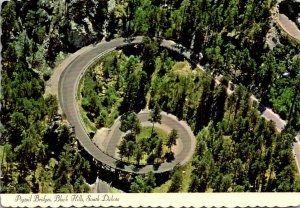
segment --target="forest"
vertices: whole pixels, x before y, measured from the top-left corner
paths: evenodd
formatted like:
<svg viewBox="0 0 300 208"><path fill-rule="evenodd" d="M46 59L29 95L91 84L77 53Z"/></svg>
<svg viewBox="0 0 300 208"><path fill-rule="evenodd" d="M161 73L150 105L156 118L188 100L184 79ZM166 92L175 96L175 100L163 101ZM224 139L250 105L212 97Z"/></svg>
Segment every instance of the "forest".
<svg viewBox="0 0 300 208"><path fill-rule="evenodd" d="M266 37L271 27L275 27L278 32L278 26L272 21L271 10L277 1L273 0L256 1L222 0L215 1L211 0L160 0L152 1L148 0L132 1L120 0L112 12L114 17L109 19L108 29L112 29L122 36L132 36L140 34L145 34L174 40L193 50L196 55L201 51L204 57L201 61L209 71L216 75L220 74L229 76L234 83L244 85L266 105L275 110L283 119L288 120L293 127L299 130L300 120L300 112L299 95L299 78L300 70L299 65L299 48L284 36L274 37L276 43L275 47L270 47L267 43Z"/></svg>
<svg viewBox="0 0 300 208"><path fill-rule="evenodd" d="M58 101L56 97L45 94L45 86L54 69L69 54L84 46L98 42L104 38L108 40L121 36L125 37L138 35L155 36L173 40L193 50L196 56L200 52L204 55L201 64L214 75L223 74L225 78L220 85L216 86L211 75L205 75L195 68L192 73L178 73L173 69L176 62L169 56L167 51L160 51L159 47L150 39L145 39L141 56L142 64L134 55L127 58L121 53L117 53L109 60L103 62L105 71L100 71L99 79L111 75L111 79L97 90L100 91L106 88L107 95L99 99L92 95L95 91L92 80L84 82L89 87L83 92L90 96L82 100L83 109L88 109L90 114L85 115L95 124L93 129L111 125L116 117L126 111L141 109L148 105L151 109L157 102L162 110L175 114L178 118L187 120L197 137L197 151L192 162L193 169L188 191L299 191L299 180L295 175L295 165L292 159L291 145L294 133L300 129L300 74L300 48L282 34L277 37L275 47L270 47L266 42L266 36L271 27L279 28L272 20L271 10L276 0L252 0L248 1L232 0L143 0L139 1L116 0L116 5L112 9L107 0L66 1L42 0L19 1L11 0L3 3L1 12L2 24L1 117L1 193L22 193L89 192L87 182L92 183L94 163L76 140L73 131L58 113ZM288 126L280 133L276 132L273 125L258 116L255 104L248 101L251 92L288 122ZM133 192L143 192L139 184L145 184L144 192L150 192L156 185L151 174L147 176L137 176L131 186ZM171 192L182 191L178 185L183 179L180 168L171 175ZM228 79L239 85L232 96L227 96L225 89ZM220 109L220 103L226 103L225 107ZM111 82L115 86L107 86Z"/></svg>
<svg viewBox="0 0 300 208"><path fill-rule="evenodd" d="M69 47L59 31L66 26L60 24L64 22L68 25L68 21L61 21L59 17L63 15L61 2L37 1L6 1L2 6L2 29L3 33L1 37L2 45L2 66L1 75L2 79L1 102L1 126L1 193L68 193L75 192L79 193L91 191L87 183L91 183L95 178L91 170L95 168L91 158L85 155L83 149L77 141L71 127L63 121L62 117L58 113L58 99L52 95L45 95L45 82L51 74L56 62L64 50L68 52Z"/></svg>
<svg viewBox="0 0 300 208"><path fill-rule="evenodd" d="M170 55L168 50L159 47L157 42L148 38L143 38L142 54L126 56L126 51L135 51L127 48L109 54L90 69L83 82L82 93L84 103L91 103L92 99L98 101L92 106L83 106L92 123L96 122L97 127L105 126L106 120L110 121L111 115L117 116L122 115L121 120L127 111L121 106L126 106L133 111L137 112L147 107L154 109L158 106L164 111L176 115L179 119L186 120L197 137L197 147L192 163L193 170L190 176L191 180L188 191L195 192L203 192L211 190L215 192L241 192L248 191L259 192L282 191L299 191L300 180L296 175L296 167L294 163L291 148L293 141L293 135L291 129L287 129L280 133L275 128L274 123L267 121L259 115L258 105L250 100L250 92L240 84L231 96L226 93L229 77L223 77L217 86L212 76L205 73L198 68L193 69L189 63L176 60ZM143 177L137 176L132 185L130 191L149 192L153 191L154 186L146 185L152 178L151 174ZM174 171L169 189L170 192L181 191L180 187L174 188L175 184L179 185L182 178L181 171ZM129 145L132 140L126 137L122 140L121 147L126 157L126 152L135 153L133 145ZM127 123L133 126L133 133L141 130L133 114ZM114 106L107 103L110 98L114 98ZM108 113L100 114L95 109L101 109ZM146 81L140 82L144 74ZM142 187L138 191L137 184ZM147 142L151 144L151 137ZM151 52L155 55L147 55ZM147 58L153 57L152 61ZM131 128L127 127L124 132ZM140 144L142 150L144 145ZM149 64L146 68L145 64Z"/></svg>

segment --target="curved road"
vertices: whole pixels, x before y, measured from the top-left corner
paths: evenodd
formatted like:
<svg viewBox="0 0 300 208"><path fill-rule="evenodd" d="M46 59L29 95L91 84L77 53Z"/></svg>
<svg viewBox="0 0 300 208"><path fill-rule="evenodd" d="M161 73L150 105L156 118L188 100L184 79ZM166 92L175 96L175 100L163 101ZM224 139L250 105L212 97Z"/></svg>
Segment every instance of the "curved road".
<svg viewBox="0 0 300 208"><path fill-rule="evenodd" d="M95 159L106 165L116 169L120 169L129 172L133 172L142 174L150 171L157 172L163 172L171 170L178 163L183 164L190 160L194 151L195 145L195 138L190 128L183 122L176 121L172 116L164 115L162 122L178 130L179 136L181 136L185 152L184 150L177 156L175 160L169 163L167 162L160 164L160 166L146 165L141 166L137 165L123 163L106 153L100 150L91 140L86 131L79 112L76 99L79 82L88 66L94 62L94 60L113 50L118 47L133 43L141 43L143 37L141 36L135 38L132 42L126 42L122 37L109 42L100 43L83 54L78 55L63 71L60 77L59 82L58 92L60 104L62 109L65 114L68 121L74 127L75 133L77 138L88 153L92 155ZM163 40L161 45L172 49L175 44L173 41L169 41ZM109 141L115 144L119 140L113 138ZM189 53L186 52L185 56L189 58ZM115 149L116 146L109 146ZM147 117L147 112L143 116Z"/></svg>
<svg viewBox="0 0 300 208"><path fill-rule="evenodd" d="M169 129L173 129L177 130L178 134L178 139L177 143L183 143L182 147L176 156L174 160L169 163L165 163L161 164L160 168L165 169L171 166L174 166L179 163L183 164L187 162L192 158L196 145L196 141L191 129L188 124L184 121L180 121L173 115L164 112L161 113L162 118L160 123L164 125ZM123 133L119 128L121 124L118 118L111 128L111 132L108 136L108 142L106 150L109 155L116 155L116 147L122 139ZM137 116L139 120L142 124L145 123L149 123L150 114L150 110L142 110Z"/></svg>
<svg viewBox="0 0 300 208"><path fill-rule="evenodd" d="M124 167L118 166L118 161L110 156L107 155L98 149L88 136L82 123L80 115L77 108L76 96L78 87L78 83L85 71L87 66L92 63L95 58L104 54L118 47L130 44L129 42L125 42L123 38L118 38L108 42L102 42L93 47L88 48L76 57L66 61L66 62L70 61L66 67L65 66L60 76L58 86L58 95L61 107L71 125L75 127L75 132L76 136L84 148L97 160L114 168L122 169L129 172L144 173L149 171L158 172L162 172L167 171L173 168L174 164L169 163L163 164L157 169L152 166L147 166L139 167L131 165L124 165ZM269 108L264 108L260 113L265 118L274 122L277 129L281 131L287 123ZM167 40L162 40L161 46L168 48L179 53L189 60L191 56L191 52L182 46L177 44L173 41ZM294 147L293 150L295 154L296 163L300 173L300 147L299 143L294 143ZM143 37L138 35L131 43L140 43ZM181 165L190 157L186 155L187 158L176 158L176 161L182 161ZM197 64L198 67L204 71L203 67ZM253 100L257 100L252 94L251 99ZM215 78L216 82L218 83L218 78ZM58 84L54 81L55 85Z"/></svg>
<svg viewBox="0 0 300 208"><path fill-rule="evenodd" d="M280 3L284 0L277 0L276 5L273 7L272 14L274 20L282 30L284 32L289 36L297 41L299 41L300 43L300 31L296 24L296 23L291 20L284 14L279 12Z"/></svg>
<svg viewBox="0 0 300 208"><path fill-rule="evenodd" d="M300 41L300 31L295 23L291 20L284 14L279 13L278 15L278 19L277 21L280 27L290 36L298 41Z"/></svg>

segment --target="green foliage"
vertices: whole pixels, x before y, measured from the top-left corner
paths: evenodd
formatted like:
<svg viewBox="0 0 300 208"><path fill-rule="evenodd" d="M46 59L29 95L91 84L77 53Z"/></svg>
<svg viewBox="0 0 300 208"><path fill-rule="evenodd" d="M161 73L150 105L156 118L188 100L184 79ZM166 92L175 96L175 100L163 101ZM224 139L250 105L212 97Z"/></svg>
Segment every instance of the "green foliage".
<svg viewBox="0 0 300 208"><path fill-rule="evenodd" d="M153 133L154 124L157 123L161 123L161 117L162 119L160 112L161 114L161 110L156 101L154 105L154 106L150 113L150 117L149 121L152 122L153 126L152 124L152 131ZM152 134L151 135L152 137Z"/></svg>
<svg viewBox="0 0 300 208"><path fill-rule="evenodd" d="M132 135L133 134L135 136L139 134L141 130L141 125L139 120L137 116L134 112L129 112L127 113L122 115L120 120L121 122L120 130L124 132L130 131Z"/></svg>
<svg viewBox="0 0 300 208"><path fill-rule="evenodd" d="M166 150L167 137L167 133L157 128L152 129L151 127L145 127L141 129L140 134L136 135L130 132L125 135L122 139L120 144L118 147L121 158L123 160L138 164L149 164L160 163L165 160Z"/></svg>
<svg viewBox="0 0 300 208"><path fill-rule="evenodd" d="M85 32L93 34L85 37L84 41L79 42L79 45L82 46L96 40L96 34L101 38L103 30L102 28L105 18L98 17L106 17L107 9L107 1L94 2L92 1L85 1L84 3L74 2L52 2L41 0L29 2L22 2L13 0L3 4L3 12L1 12L3 33L3 53L15 51L9 54L11 59L16 55L18 59L22 59L23 64L26 59L29 68L47 79L47 74L54 65L55 57L61 52L73 52L74 48L78 48L78 44L74 43L73 33L75 29L70 26L76 24L81 28L84 28Z"/></svg>
<svg viewBox="0 0 300 208"><path fill-rule="evenodd" d="M278 43L273 50L267 47L265 39L271 24L271 9L274 5L274 1L264 0L259 2L255 1L242 2L238 1L209 1L195 0L173 1L152 1L146 0L133 2L131 7L127 8L127 1L120 1L120 5L124 5L124 10L128 9L130 14L119 26L122 32L126 25L133 25L134 29L127 32L134 34L143 34L161 36L167 39L173 39L187 47L192 49L197 55L201 51L204 55L202 63L207 64L209 70L216 74L228 75L234 82L241 83L248 88L266 104L271 106L285 119L291 120L292 125L299 129L299 124L300 116L298 104L294 104L293 99L296 95L293 82L297 80L297 76L300 72L298 67L293 69L293 64L289 63L291 60L295 60L293 56L299 53L299 49L294 46L283 37L278 38ZM151 62L152 47L146 49L147 55L147 61L144 68L149 77L152 73L153 68ZM199 127L207 125L206 118L201 118L202 121L198 124ZM219 122L222 110L214 115ZM221 95L223 90L219 89ZM289 113L292 111L296 113ZM282 76L287 73L288 75Z"/></svg>
<svg viewBox="0 0 300 208"><path fill-rule="evenodd" d="M299 175L295 180L295 185L294 190L295 192L299 192L300 190L300 180Z"/></svg>
<svg viewBox="0 0 300 208"><path fill-rule="evenodd" d="M216 126L212 122L206 127L201 130L197 137L197 146L193 161L194 171L193 169L192 180L190 184L189 190L195 192L204 192L212 188L214 192L249 191L292 191L296 185L295 182L295 170L291 153L292 135L286 131L279 133L275 130L274 124L266 121L258 115L257 111L253 107L249 100L249 95L241 88L237 88L233 94L226 99L224 118Z"/></svg>
<svg viewBox="0 0 300 208"><path fill-rule="evenodd" d="M155 62L158 51L158 43L151 39L152 38L144 37L142 42L143 46L143 50L141 55L141 59L143 62L143 69L147 74L148 78L151 76L155 69Z"/></svg>
<svg viewBox="0 0 300 208"><path fill-rule="evenodd" d="M171 151L171 147L174 145L176 145L176 141L178 138L178 132L174 129L173 128L168 136L167 145Z"/></svg>
<svg viewBox="0 0 300 208"><path fill-rule="evenodd" d="M5 149L5 167L3 174L4 187L3 192L15 192L26 193L33 192L50 193L56 191L55 184L55 170L52 161L56 161L59 155L65 151L62 147L66 144L71 145L73 137L69 128L59 123L57 112L58 106L57 99L51 95L43 98L43 82L40 81L24 68L24 72L13 72L14 76L9 78L7 72L3 71L5 83L6 83L3 93L5 100L1 100L3 108L2 109L4 113L2 117L5 130L3 135L6 142ZM8 188L11 186L16 186L15 190ZM69 176L76 177L72 172ZM89 171L88 169L82 174L84 175ZM81 167L75 167L77 171ZM70 187L74 182L70 182ZM25 181L21 181L22 177Z"/></svg>
<svg viewBox="0 0 300 208"><path fill-rule="evenodd" d="M156 101L152 110L151 108L150 117L150 122L154 123L152 124L157 123L161 123L161 110L158 104L157 103Z"/></svg>
<svg viewBox="0 0 300 208"><path fill-rule="evenodd" d="M227 95L228 77L220 79L220 84L215 84L212 76L204 74L196 69L192 70L181 69L179 65L173 68L174 62L161 61L167 60L165 51L155 60L155 69L151 76L150 99L149 106L155 111L158 105L164 111L172 113L181 119L187 120L195 133L200 132L193 164L194 169L189 190L199 192L210 190L217 192L246 191L265 191L290 190L295 187L294 180L294 171L290 169L291 178L283 181L284 168L288 166L292 160L290 152L291 144L279 145L281 136L275 130L274 125L260 118L255 107L249 100L250 93L241 85L237 86L232 96ZM134 134L128 134L122 142L119 148L122 157L132 158L139 163L143 160L143 152L147 153L151 152L158 156L161 152L161 140L140 138L138 143L142 151L137 150ZM138 63L131 57L125 67L123 72L128 77ZM133 91L128 91L126 100L131 100L129 94L133 95L138 87L132 87ZM124 132L132 129L128 125L124 125ZM290 136L284 136L283 141L291 141ZM170 148L175 143L167 141L166 145ZM278 183L274 180L277 176L283 179ZM234 51L234 46L228 46L228 51ZM174 187L174 191L178 191L181 187ZM241 68L245 67L243 62L239 64ZM135 119L131 121L126 123L133 124ZM180 180L177 173L176 180ZM157 138L154 133L153 138Z"/></svg>
<svg viewBox="0 0 300 208"><path fill-rule="evenodd" d="M133 193L151 193L153 189L156 185L155 179L156 180L154 175L153 172L150 172L144 176L136 176L130 187L130 192Z"/></svg>
<svg viewBox="0 0 300 208"><path fill-rule="evenodd" d="M53 2L41 0L37 1L11 1L3 3L1 15L3 32L2 65L1 118L5 155L3 167L2 192L16 193L45 192L79 192L88 190L84 178L78 175L88 175L90 165L80 156L74 141L74 136L67 126L61 125L57 112L57 100L52 96L44 97L45 84L43 79L48 79L58 54L71 52L80 47L102 38L103 26L107 16L109 17L107 31L110 36L119 35L144 34L151 36L162 36L176 41L193 50L196 54L203 52L202 64L207 64L207 69L214 74L226 75L235 82L242 84L275 110L295 128L299 130L300 118L299 91L299 49L291 44L283 37L279 37L279 44L271 50L265 44L265 38L270 26L270 10L274 1L212 1L192 0L152 1L148 0L136 1L120 0L110 14L108 14L108 1L62 1ZM190 73L185 73L172 69L174 62L166 52L160 53L157 41L145 37L141 56L142 64L137 57L126 57L118 52L104 58L103 65L88 72L83 83L82 98L82 108L87 111L87 116L97 127L110 126L117 117L129 111L137 112L147 106L155 106L156 101L161 109L187 121L198 136L197 151L193 160L195 168L190 187L190 191L205 191L209 189L216 191L287 191L298 190L298 183L294 176L295 169L292 164L291 146L293 135L287 132L277 133L273 125L258 117L256 110L249 102L249 95L242 87L238 87L232 96L226 96L226 82L216 87L211 76L201 74L197 69ZM154 154L160 154L162 141L158 139L147 143L146 139L141 139L145 151L153 150ZM87 34L80 43L76 44L72 35L76 28L80 28ZM141 156L132 140L127 148L135 150L136 160L141 160ZM174 181L180 181L178 173ZM147 94L150 100L145 99Z"/></svg>
<svg viewBox="0 0 300 208"><path fill-rule="evenodd" d="M183 179L182 172L181 168L174 168L176 169L171 178L171 184L169 188L168 192L175 193L180 191L182 186Z"/></svg>
<svg viewBox="0 0 300 208"><path fill-rule="evenodd" d="M119 115L123 114L129 111L138 111L145 107L145 95L147 86L144 80L145 80L146 74L141 69L141 65L138 61L137 57L131 56L128 59L122 52L114 51L103 58L89 70L84 78L82 85L83 85L81 92L82 100L81 99L82 106L91 122L95 123L97 128L104 127L102 126L109 127Z"/></svg>
<svg viewBox="0 0 300 208"><path fill-rule="evenodd" d="M3 33L2 63L3 67L1 72L3 85L1 93L1 137L4 147L4 156L1 162L2 177L1 182L1 193L36 193L71 192L80 188L72 188L80 173L81 177L80 186L85 186L85 179L89 174L89 162L79 154L78 148L74 143L74 135L69 128L62 123L61 117L58 113L58 99L52 95L45 95L45 83L43 79L51 73L50 66L54 66L54 61L58 53L67 48L66 42L62 42L66 35L67 30L58 35L64 26L65 21L61 13L61 3L55 2L50 3L46 1L39 1L23 2L12 0L3 4L3 12L1 12ZM72 165L72 170L58 176L57 171L68 165ZM70 154L64 158L70 162L62 162L62 156L66 154ZM89 191L86 187L79 191ZM74 150L70 152L66 147ZM60 23L56 24L59 18ZM70 166L65 169L70 170Z"/></svg>
<svg viewBox="0 0 300 208"><path fill-rule="evenodd" d="M151 6L151 1L149 0L144 0L139 4L141 5L140 7L136 9L134 16L133 24L135 29L136 30L140 31L143 33L147 33L150 27L150 18L151 10L153 9Z"/></svg>

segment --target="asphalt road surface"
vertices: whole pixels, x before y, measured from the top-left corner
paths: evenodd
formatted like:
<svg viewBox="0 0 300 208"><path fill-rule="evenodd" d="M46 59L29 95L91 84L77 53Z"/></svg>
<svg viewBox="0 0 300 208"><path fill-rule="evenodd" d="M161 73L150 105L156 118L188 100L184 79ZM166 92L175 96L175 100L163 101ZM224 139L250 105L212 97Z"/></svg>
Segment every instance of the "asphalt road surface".
<svg viewBox="0 0 300 208"><path fill-rule="evenodd" d="M125 45L133 43L141 43L143 36L137 36L130 42L124 40L124 38L118 38L108 42L102 42L78 55L73 61L66 66L60 76L58 84L58 94L60 105L70 124L74 127L76 136L79 141L89 154L90 154L97 160L113 168L120 169L129 172L142 173L146 173L150 171L157 172L163 172L171 170L178 161L182 165L191 158L195 146L193 142L191 148L188 139L183 139L185 151L174 160L177 162L165 163L161 164L158 168L151 165L140 166L123 163L102 151L91 141L86 131L79 112L76 99L79 82L88 66L98 57L102 56L106 53L113 50L117 47L125 46ZM179 53L189 60L190 60L191 52L182 46L170 40L162 40L161 46L168 48ZM286 123L275 113L271 109L265 108L260 114L267 119L275 122L275 126L279 131L282 130ZM182 123L182 129L185 129L190 135L190 140L194 137L189 127ZM120 140L112 138L113 139L108 142L113 145L109 148L117 148L114 145ZM295 143L293 151L299 153L299 143ZM296 161L299 168L300 166L300 156L296 156ZM178 134L186 134L182 130ZM253 95L252 99L257 100ZM188 148L191 152L186 152ZM112 150L107 150L111 153Z"/></svg>
<svg viewBox="0 0 300 208"><path fill-rule="evenodd" d="M277 21L281 28L290 36L294 38L299 41L300 41L300 31L294 22L287 17L286 15L282 14L279 13L278 16L278 21Z"/></svg>
<svg viewBox="0 0 300 208"><path fill-rule="evenodd" d="M162 117L161 124L168 127L168 129L173 129L177 130L178 134L178 139L182 141L183 147L180 151L176 156L174 160L169 163L161 164L162 168L166 168L170 166L174 166L179 163L183 164L187 162L192 158L196 145L196 141L191 129L187 123L183 121L179 121L174 115L168 114L165 112L160 113ZM108 137L109 142L107 146L106 150L108 154L114 156L116 152L116 147L121 140L124 134L119 128L121 124L118 118L111 128L112 130ZM149 121L150 115L150 110L144 110L137 115L141 123ZM163 130L167 131L167 129Z"/></svg>
<svg viewBox="0 0 300 208"><path fill-rule="evenodd" d="M139 36L130 42L126 41L122 38L115 39L109 42L103 42L97 45L90 50L77 56L63 71L60 77L58 86L59 92L58 92L60 104L62 109L65 114L67 119L75 131L75 135L87 152L93 156L97 160L104 164L116 169L120 169L129 172L142 173L146 173L151 171L156 172L163 172L172 170L177 163L184 164L191 158L195 147L195 138L190 128L183 122L170 122L170 125L172 125L179 130L178 134L183 137L182 141L186 151L176 157L174 161L162 163L158 166L148 165L139 165L127 164L122 162L101 150L93 143L87 133L78 109L76 98L79 82L83 75L88 65L92 63L96 57L99 57L110 51L115 49L117 47L123 46L132 43L140 43L143 37ZM174 42L170 41L163 41L163 45L172 48ZM110 143L116 144L117 136L116 138L112 137ZM163 116L163 117L166 122L170 120L167 115ZM115 149L117 146L111 146L109 147Z"/></svg>

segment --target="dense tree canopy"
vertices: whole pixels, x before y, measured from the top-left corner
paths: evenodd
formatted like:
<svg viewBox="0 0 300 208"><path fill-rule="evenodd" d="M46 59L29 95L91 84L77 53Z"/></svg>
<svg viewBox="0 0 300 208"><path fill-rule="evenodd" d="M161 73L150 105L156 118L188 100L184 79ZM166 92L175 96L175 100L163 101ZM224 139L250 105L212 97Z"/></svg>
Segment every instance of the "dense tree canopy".
<svg viewBox="0 0 300 208"><path fill-rule="evenodd" d="M151 110L150 122L156 120L159 109L175 115L179 118L187 121L197 137L197 147L192 164L194 168L189 186L189 191L196 192L201 192L212 190L216 192L247 191L296 191L295 169L291 149L292 133L287 130L281 133L277 132L273 123L267 121L259 116L258 106L250 100L250 93L241 85L237 86L232 95L227 94L228 77L223 77L217 85L212 76L204 73L198 68L192 69L188 62L177 62L173 60L166 61L166 51L162 50L160 54L155 58L155 69L150 78L149 90L146 94L146 102L145 107L149 106ZM154 142L145 138L140 141L136 142L134 134L127 134L119 147L120 152L123 157L131 157L135 155L137 161L141 160L143 152L151 151L155 154L161 153L161 141L154 136ZM174 192L180 191L181 173L173 174L169 191ZM166 144L169 150L176 142L177 132L171 131ZM125 132L131 129L130 125L135 123L135 119L129 119L131 122L125 120L122 130ZM134 114L128 112L120 118L134 118ZM292 177L283 179L289 171ZM137 151L137 143L142 151ZM142 97L136 97L136 100L145 99ZM139 65L138 56L135 64ZM127 61L136 58L132 56ZM108 56L114 57L116 55L112 54ZM137 184L143 180L138 179ZM142 70L142 66L136 70ZM128 70L122 72L128 74ZM133 190L138 191L137 186ZM122 73L117 76L122 77Z"/></svg>
<svg viewBox="0 0 300 208"><path fill-rule="evenodd" d="M70 127L63 123L61 117L58 113L58 102L56 97L52 95L45 95L45 84L44 80L49 78L58 53L63 50L68 50L68 46L61 42L64 34L58 32L68 23L61 20L64 10L63 6L60 2L36 1L21 2L12 0L3 3L1 15L3 19L2 24L2 62L1 121L1 169L2 173L1 188L1 193L19 193L88 192L89 188L85 182L90 175L90 163L79 152L80 146L75 143L74 135Z"/></svg>
<svg viewBox="0 0 300 208"><path fill-rule="evenodd" d="M90 121L91 129L110 126L117 117L129 111L136 112L146 107L152 108L158 106L161 110L171 113L188 122L197 137L197 146L193 161L194 168L189 186L189 191L299 191L299 179L295 178L295 170L291 148L294 130L300 130L299 76L300 72L299 46L294 44L287 38L279 34L274 47L270 47L267 43L266 37L271 25L271 10L276 0L250 1L216 0L144 0L138 1L118 0L113 8L109 9L108 0L66 1L20 1L12 0L3 3L1 15L2 39L2 61L1 122L0 126L2 151L1 168L3 175L1 181L2 193L58 192L88 192L86 181L91 173L91 165L76 142L72 130L62 122L63 118L58 113L58 99L51 95L45 95L45 82L50 78L53 69L68 53L102 39L105 33L108 39L118 36L145 35L142 46L137 48L139 56L125 54L119 51L113 52L100 61L89 71L83 81L84 88L81 92L81 103L85 122ZM169 56L169 51L163 50L158 46L159 42L154 36L172 39L193 51L193 56L198 57L202 54L201 64L214 75L223 74L225 77L218 86L211 75L204 74L197 68L186 67ZM257 106L249 101L249 93L248 89L267 105L271 107L290 123L281 134L275 130L274 124L266 121L258 116ZM134 192L150 192L155 185L154 178L150 175L146 177L136 177L131 189ZM148 145L143 141L145 151L151 150L158 155L161 150L162 142L158 139ZM174 172L169 192L180 190L181 173ZM226 90L229 79L239 85L232 95L227 95ZM125 147L135 152L136 160L141 160L141 152L135 148L135 143L131 140Z"/></svg>
<svg viewBox="0 0 300 208"><path fill-rule="evenodd" d="M276 110L285 119L292 120L293 126L299 129L300 111L298 104L293 104L292 99L300 94L296 92L292 83L296 80L300 73L300 69L291 63L296 62L296 57L299 52L299 47L295 47L283 36L278 36L274 48L267 45L266 37L272 23L271 16L271 8L275 5L276 1L272 0L256 1L246 1L248 2L221 0L222 1L204 0L184 0L152 1L148 0L134 1L128 5L128 0L121 0L119 3L124 11L125 21L119 21L118 30L121 35L124 34L123 29L126 25L130 25L130 34L146 34L150 36L155 36L164 37L168 39L173 39L194 51L196 56L201 52L204 56L202 63L207 64L207 68L215 74L219 74L228 75L234 82L242 84L250 88L255 95L262 99L263 102ZM147 57L146 68L151 69L151 55L148 54L155 48L151 47L147 51ZM291 115L290 111L294 111Z"/></svg>

